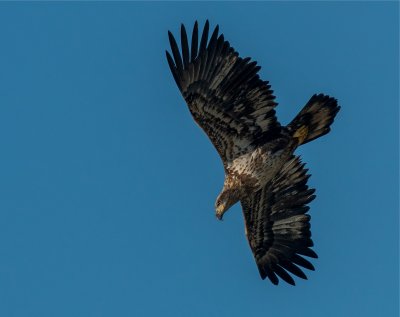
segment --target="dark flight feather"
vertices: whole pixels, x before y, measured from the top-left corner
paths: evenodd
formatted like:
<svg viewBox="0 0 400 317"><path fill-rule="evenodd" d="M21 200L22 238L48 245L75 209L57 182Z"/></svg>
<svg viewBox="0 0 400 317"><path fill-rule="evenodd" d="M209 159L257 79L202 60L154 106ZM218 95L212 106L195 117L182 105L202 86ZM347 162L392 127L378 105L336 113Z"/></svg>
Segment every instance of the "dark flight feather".
<svg viewBox="0 0 400 317"><path fill-rule="evenodd" d="M182 23L181 28L181 45L182 49L183 65L185 69L187 69L189 64L189 49L186 31L184 26Z"/></svg>
<svg viewBox="0 0 400 317"><path fill-rule="evenodd" d="M198 25L197 20L194 25L192 36L191 53L191 63L195 63L194 62L197 56L198 46Z"/></svg>
<svg viewBox="0 0 400 317"><path fill-rule="evenodd" d="M200 43L199 52L199 56L200 56L205 52L208 39L209 25L209 21L207 20L204 27Z"/></svg>

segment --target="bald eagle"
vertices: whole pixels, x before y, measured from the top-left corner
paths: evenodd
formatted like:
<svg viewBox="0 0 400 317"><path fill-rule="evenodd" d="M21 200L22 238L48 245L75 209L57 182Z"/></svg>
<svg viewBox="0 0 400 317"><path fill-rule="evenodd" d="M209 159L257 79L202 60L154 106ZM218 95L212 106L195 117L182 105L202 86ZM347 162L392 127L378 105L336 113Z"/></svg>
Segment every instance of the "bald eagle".
<svg viewBox="0 0 400 317"><path fill-rule="evenodd" d="M181 24L181 51L172 33L168 32L172 55L166 51L167 60L174 79L195 121L206 133L221 157L225 173L224 185L215 203L216 217L221 220L225 212L237 202L241 203L245 222L245 232L262 279L268 278L276 286L280 279L295 286L294 279L289 273L301 278L308 279L301 268L314 270L314 266L303 257L317 258L317 254L311 249L313 242L311 238L309 209L308 204L315 198L314 191L306 185L309 175L299 157L294 154L296 148L328 133L336 115L340 108L335 99L323 94L314 94L296 117L286 126L280 124L277 120L274 109L277 104L268 81L261 80L258 74L260 66L249 58L241 58L219 32L218 24L208 40L210 22L206 21L199 44L198 24L196 20L193 29L190 48L185 26Z"/></svg>

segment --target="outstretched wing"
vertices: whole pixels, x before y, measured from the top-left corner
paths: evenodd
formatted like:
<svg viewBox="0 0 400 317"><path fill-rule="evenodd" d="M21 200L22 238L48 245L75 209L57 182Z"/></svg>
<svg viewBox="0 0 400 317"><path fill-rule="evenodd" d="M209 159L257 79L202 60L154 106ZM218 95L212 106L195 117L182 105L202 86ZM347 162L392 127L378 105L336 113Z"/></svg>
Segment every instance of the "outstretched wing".
<svg viewBox="0 0 400 317"><path fill-rule="evenodd" d="M223 34L219 35L217 26L208 42L209 24L207 20L198 46L198 25L196 20L193 31L190 50L185 26L181 25L181 53L175 39L172 34L168 32L173 57L166 51L168 63L175 80L195 120L207 134L220 155L225 166L235 158L253 149L267 140L275 138L280 132L280 126L276 119L274 108L276 104L267 81L262 81L257 74L260 68L254 61L250 63L250 58L240 58L237 53L224 38Z"/></svg>
<svg viewBox="0 0 400 317"><path fill-rule="evenodd" d="M303 279L307 278L299 266L314 271L313 265L301 256L317 258L316 254L311 248L313 244L310 229L310 216L306 213L310 208L306 205L315 198L314 189L309 189L306 183L310 176L298 157L292 157L283 167L276 177L266 186L241 202L244 214L246 226L246 233L262 279L268 277L275 286L279 281L278 276L289 284L296 285L289 272Z"/></svg>

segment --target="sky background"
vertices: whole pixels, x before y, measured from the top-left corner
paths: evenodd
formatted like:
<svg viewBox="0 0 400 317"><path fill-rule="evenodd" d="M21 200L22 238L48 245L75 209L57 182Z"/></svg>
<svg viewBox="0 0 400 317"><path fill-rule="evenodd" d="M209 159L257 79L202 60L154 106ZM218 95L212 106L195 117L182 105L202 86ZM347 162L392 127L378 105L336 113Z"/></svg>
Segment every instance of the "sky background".
<svg viewBox="0 0 400 317"><path fill-rule="evenodd" d="M399 248L398 238L399 82L398 3L359 2L209 3L40 3L0 3L0 317L141 316L398 316ZM314 93L322 92L337 97L342 108L330 134L298 149L312 174L309 184L317 189L317 199L311 203L312 233L319 259L312 261L317 271L307 273L309 281L297 280L296 288L281 282L278 287L261 280L244 234L244 226L240 208L235 205L220 223L214 216L214 203L223 183L223 169L218 155L205 135L194 123L169 71L165 58L165 50L168 46L167 29L178 34L181 21L190 29L197 18L202 25L208 17L213 28L218 23L225 36L242 56L250 56L260 63L262 78L270 80L279 104L277 112L280 121L286 125Z"/></svg>

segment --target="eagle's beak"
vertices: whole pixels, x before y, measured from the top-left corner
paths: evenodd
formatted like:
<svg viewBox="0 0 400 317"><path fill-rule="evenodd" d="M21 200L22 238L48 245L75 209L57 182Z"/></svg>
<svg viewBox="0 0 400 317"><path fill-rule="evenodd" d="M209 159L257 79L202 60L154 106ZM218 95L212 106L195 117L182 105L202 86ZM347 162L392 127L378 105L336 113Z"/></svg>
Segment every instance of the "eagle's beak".
<svg viewBox="0 0 400 317"><path fill-rule="evenodd" d="M217 219L222 220L224 212L225 206L226 205L222 204L216 209L216 215Z"/></svg>

